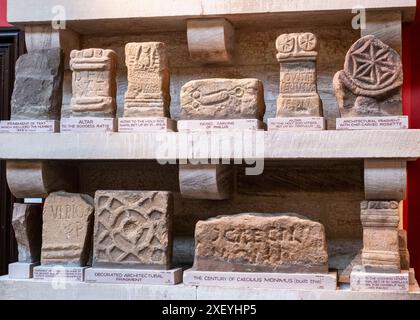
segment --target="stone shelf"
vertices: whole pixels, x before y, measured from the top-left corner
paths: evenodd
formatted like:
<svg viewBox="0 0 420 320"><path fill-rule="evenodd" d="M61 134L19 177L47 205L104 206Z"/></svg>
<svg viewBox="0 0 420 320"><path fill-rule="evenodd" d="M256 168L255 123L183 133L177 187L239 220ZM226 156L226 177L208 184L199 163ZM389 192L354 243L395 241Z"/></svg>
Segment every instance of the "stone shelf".
<svg viewBox="0 0 420 320"><path fill-rule="evenodd" d="M194 18L221 17L227 18L237 27L256 26L263 27L296 24L298 20L300 24L344 24L353 18L352 9L357 7L361 4L368 10L386 10L401 11L403 21L413 21L415 13L416 0L389 0L385 1L367 0L361 2L357 0L347 0L325 1L311 0L277 1L271 0L255 1L236 0L232 1L196 0L172 0L169 7L166 0L125 0L123 5L115 6L115 1L109 0L92 0L88 2L81 0L67 0L59 2L65 10L65 21L71 29L82 34L91 34L109 32L121 32L128 33L145 31L149 32L157 30L161 31L186 30L186 19ZM14 25L47 24L53 19L59 19L60 8L56 7L57 2L53 0L44 0L41 7L38 0L8 0L8 21Z"/></svg>
<svg viewBox="0 0 420 320"><path fill-rule="evenodd" d="M51 283L31 280L10 280L7 275L0 277L0 300L13 299L57 299L82 300L86 299L147 300L172 299L177 300L226 300L230 299L249 300L288 300L292 299L305 300L317 299L322 300L336 299L341 300L355 299L360 300L420 300L420 290L417 284L410 287L410 293L386 292L353 292L345 284L335 291L321 290L293 290L259 289L228 288L204 286L187 286L183 284L175 285L145 285L97 284L84 282L60 284L54 289Z"/></svg>
<svg viewBox="0 0 420 320"><path fill-rule="evenodd" d="M203 145L210 145L210 134L197 132L192 134L180 133L76 133L68 134L52 133L14 134L4 133L0 134L0 159L13 160L132 160L176 159L192 159L191 152L197 155L203 149ZM260 143L250 142L245 138L243 155L247 158L273 160L302 159L401 159L414 160L420 157L420 130L337 131L293 132L258 132L264 136L264 153ZM243 159L235 155L234 151L238 146L231 138L234 133L227 131L216 133L218 141L222 141L223 156L233 159ZM186 148L178 148L176 157L166 153L163 146L166 140L170 146L174 146L173 141L186 141L190 138ZM207 152L193 158L209 158ZM192 138L200 140L203 144L191 141Z"/></svg>

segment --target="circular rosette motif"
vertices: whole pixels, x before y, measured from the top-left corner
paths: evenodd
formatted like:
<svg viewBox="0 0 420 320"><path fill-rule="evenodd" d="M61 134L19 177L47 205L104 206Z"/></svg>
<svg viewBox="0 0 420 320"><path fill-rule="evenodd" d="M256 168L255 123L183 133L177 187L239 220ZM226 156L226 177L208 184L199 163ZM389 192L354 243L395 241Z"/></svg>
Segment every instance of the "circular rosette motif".
<svg viewBox="0 0 420 320"><path fill-rule="evenodd" d="M288 34L283 34L279 36L276 41L276 47L279 53L289 53L293 51L295 45L295 41L294 37L293 37Z"/></svg>
<svg viewBox="0 0 420 320"><path fill-rule="evenodd" d="M311 51L315 49L317 45L317 40L314 34L310 33L304 33L299 35L298 40L299 47L305 51Z"/></svg>
<svg viewBox="0 0 420 320"><path fill-rule="evenodd" d="M353 90L355 94L370 96L377 96L385 93L402 85L402 70L401 59L397 52L372 35L363 37L353 44L346 56L344 68L345 82L347 86Z"/></svg>

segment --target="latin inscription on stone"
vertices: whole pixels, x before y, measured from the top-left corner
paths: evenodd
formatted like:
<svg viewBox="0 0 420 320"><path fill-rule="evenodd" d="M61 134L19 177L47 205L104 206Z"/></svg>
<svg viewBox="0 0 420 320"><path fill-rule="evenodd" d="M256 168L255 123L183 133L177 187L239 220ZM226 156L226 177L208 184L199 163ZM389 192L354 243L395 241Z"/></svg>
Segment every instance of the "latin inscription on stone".
<svg viewBox="0 0 420 320"><path fill-rule="evenodd" d="M116 54L113 50L95 49L85 49L83 50L73 50L71 53L70 67L73 72L72 79L72 92L71 106L72 116L101 117L115 117L116 109Z"/></svg>
<svg viewBox="0 0 420 320"><path fill-rule="evenodd" d="M171 263L172 245L171 231L172 215L172 196L170 192L150 191L97 191L95 195L95 211L94 252L93 263L94 267L119 266L136 268L167 269Z"/></svg>
<svg viewBox="0 0 420 320"><path fill-rule="evenodd" d="M125 49L126 59L126 63L128 71L128 88L125 94L124 117L170 117L169 107L170 103L170 95L169 91L170 77L169 68L165 44L158 42L144 42L140 43L128 43Z"/></svg>
<svg viewBox="0 0 420 320"><path fill-rule="evenodd" d="M276 39L277 58L280 63L280 81L279 96L277 100L277 117L322 117L322 103L317 92L317 80L316 63L318 42L315 35L311 33L293 33L291 34L282 34Z"/></svg>
<svg viewBox="0 0 420 320"><path fill-rule="evenodd" d="M316 272L326 273L328 269L328 258L324 228L320 223L294 215L240 214L214 218L204 221L199 221L196 226L195 235L196 246L194 266L194 270L219 271L276 272Z"/></svg>
<svg viewBox="0 0 420 320"><path fill-rule="evenodd" d="M56 192L50 194L45 201L43 212L42 249L41 258L41 264L56 264L74 266L84 266L88 260L91 248L91 242L93 223L93 200L90 196L82 194L75 194L64 192Z"/></svg>
<svg viewBox="0 0 420 320"><path fill-rule="evenodd" d="M224 79L216 78L212 79L194 80L187 83L181 88L181 114L180 118L184 120L241 119L257 119L262 120L265 112L263 85L261 81L257 79Z"/></svg>

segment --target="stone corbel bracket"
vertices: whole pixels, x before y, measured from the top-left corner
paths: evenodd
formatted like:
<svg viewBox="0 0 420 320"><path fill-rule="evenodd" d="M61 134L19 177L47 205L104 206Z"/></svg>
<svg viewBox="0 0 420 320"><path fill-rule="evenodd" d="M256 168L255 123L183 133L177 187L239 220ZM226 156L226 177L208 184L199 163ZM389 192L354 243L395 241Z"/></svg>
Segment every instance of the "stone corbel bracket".
<svg viewBox="0 0 420 320"><path fill-rule="evenodd" d="M229 199L233 191L233 170L232 165L216 164L179 164L179 183L181 195L185 198L197 199L220 200Z"/></svg>
<svg viewBox="0 0 420 320"><path fill-rule="evenodd" d="M364 177L365 199L368 200L404 200L406 196L407 173L406 166L406 161L395 159L366 160L364 162Z"/></svg>
<svg viewBox="0 0 420 320"><path fill-rule="evenodd" d="M17 198L46 198L49 193L60 190L73 191L76 189L78 182L78 174L74 167L69 166L46 161L35 161L9 160L6 164L6 174L8 185L12 194Z"/></svg>
<svg viewBox="0 0 420 320"><path fill-rule="evenodd" d="M188 47L191 59L201 64L231 64L233 61L235 42L235 31L233 25L227 20L223 18L216 18L212 19L192 19L187 21L187 33Z"/></svg>

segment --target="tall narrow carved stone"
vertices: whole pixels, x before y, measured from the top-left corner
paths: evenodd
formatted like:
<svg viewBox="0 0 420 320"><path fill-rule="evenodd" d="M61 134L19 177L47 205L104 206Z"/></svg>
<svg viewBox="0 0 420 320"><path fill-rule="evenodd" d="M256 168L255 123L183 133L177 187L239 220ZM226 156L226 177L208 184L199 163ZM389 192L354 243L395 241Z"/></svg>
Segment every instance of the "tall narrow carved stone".
<svg viewBox="0 0 420 320"><path fill-rule="evenodd" d="M381 41L373 35L367 35L355 42L348 52L345 59L344 69L336 73L333 82L336 96L340 109L341 117L385 116L401 115L402 111L401 94L400 90L402 85L403 76L401 59L397 52Z"/></svg>
<svg viewBox="0 0 420 320"><path fill-rule="evenodd" d="M222 79L217 78L211 79L194 80L187 83L181 88L181 119L190 120L195 119L199 120L214 119L257 119L262 120L265 112L264 94L262 81L255 79Z"/></svg>
<svg viewBox="0 0 420 320"><path fill-rule="evenodd" d="M399 245L399 251L400 255L401 269L404 270L409 270L410 268L410 257L409 252L407 246L407 232L404 230L400 230L398 231Z"/></svg>
<svg viewBox="0 0 420 320"><path fill-rule="evenodd" d="M399 238L398 234L399 216L399 203L396 201L363 201L361 204L361 218L363 229L363 240L362 263L367 271L392 272L400 272Z"/></svg>
<svg viewBox="0 0 420 320"><path fill-rule="evenodd" d="M252 213L218 217L203 221L199 221L196 226L195 235L196 246L195 251L194 269L205 271L271 272L319 272L324 273L328 272L328 258L325 233L323 225L301 216L281 214L260 214Z"/></svg>
<svg viewBox="0 0 420 320"><path fill-rule="evenodd" d="M85 266L88 260L91 249L91 245L93 224L93 210L94 212L93 200L90 196L82 194L76 194L64 192L56 192L50 194L45 201L43 212L43 219L42 242L41 264L57 264L71 266Z"/></svg>
<svg viewBox="0 0 420 320"><path fill-rule="evenodd" d="M73 72L72 79L72 88L73 92L71 102L71 106L72 116L97 117L115 117L116 111L116 54L113 50L95 49L85 49L83 50L73 50L71 53L70 67Z"/></svg>
<svg viewBox="0 0 420 320"><path fill-rule="evenodd" d="M122 267L160 269L166 269L170 267L172 251L172 226L173 204L171 192L153 191L97 191L95 195L95 220L93 265L99 267Z"/></svg>
<svg viewBox="0 0 420 320"><path fill-rule="evenodd" d="M18 262L34 263L40 261L41 249L42 221L42 206L34 204L25 204L15 203L13 209L13 214L12 223L18 248Z"/></svg>
<svg viewBox="0 0 420 320"><path fill-rule="evenodd" d="M323 115L322 106L322 102L317 92L317 76L316 65L318 42L316 36L311 33L292 33L290 34L282 34L276 39L277 58L280 63L280 81L279 96L277 100L277 117L320 117Z"/></svg>
<svg viewBox="0 0 420 320"><path fill-rule="evenodd" d="M16 75L13 93L11 100L11 120L59 120L61 113L64 60L63 52L58 48L52 48L53 49L34 50L29 53L20 56L16 63Z"/></svg>
<svg viewBox="0 0 420 320"><path fill-rule="evenodd" d="M158 42L143 42L141 43L128 43L125 48L126 59L126 63L128 71L128 88L125 94L124 117L170 117L169 104L170 106L170 95L169 91L170 79L169 67L168 62L165 44Z"/></svg>

